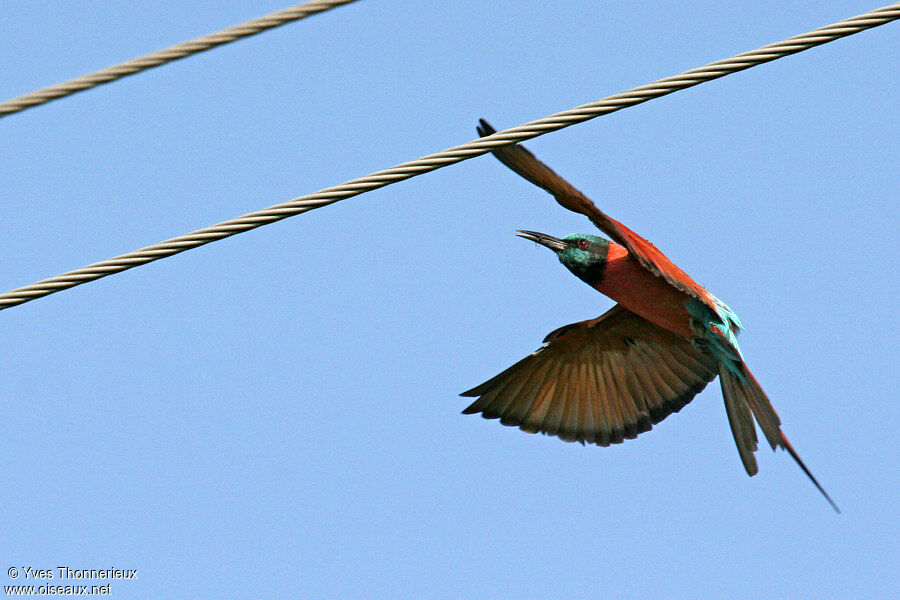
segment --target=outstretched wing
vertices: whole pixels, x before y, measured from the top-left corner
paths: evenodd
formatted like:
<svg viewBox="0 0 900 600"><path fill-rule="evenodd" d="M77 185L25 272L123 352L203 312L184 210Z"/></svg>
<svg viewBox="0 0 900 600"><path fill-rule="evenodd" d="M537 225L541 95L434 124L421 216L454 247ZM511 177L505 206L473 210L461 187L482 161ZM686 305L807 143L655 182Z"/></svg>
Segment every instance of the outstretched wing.
<svg viewBox="0 0 900 600"><path fill-rule="evenodd" d="M529 181L549 192L560 205L570 210L587 216L595 225L615 242L625 247L631 256L647 269L681 291L688 294L713 307L712 295L674 264L650 242L627 227L599 210L593 202L521 145L516 144L500 147L491 152L508 167ZM482 138L497 131L482 118L477 129Z"/></svg>
<svg viewBox="0 0 900 600"><path fill-rule="evenodd" d="M490 380L462 394L480 398L462 412L468 414L480 412L486 418L499 418L503 425L516 426L529 433L541 432L571 442L591 443L604 446L634 438L688 403L717 375L716 361L697 350L686 340L617 305L596 319L568 325L551 333L541 348Z"/></svg>

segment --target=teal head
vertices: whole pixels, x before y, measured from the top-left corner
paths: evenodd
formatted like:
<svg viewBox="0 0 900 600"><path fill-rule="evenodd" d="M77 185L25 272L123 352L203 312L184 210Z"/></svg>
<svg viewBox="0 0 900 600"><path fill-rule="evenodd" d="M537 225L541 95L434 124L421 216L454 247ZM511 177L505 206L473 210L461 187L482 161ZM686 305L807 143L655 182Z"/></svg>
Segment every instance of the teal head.
<svg viewBox="0 0 900 600"><path fill-rule="evenodd" d="M545 234L532 231L521 230L516 234L524 238L542 245L554 251L562 264L568 268L572 273L587 283L591 284L599 281L602 277L608 254L609 244L608 240L594 235L586 234L570 234L561 239Z"/></svg>

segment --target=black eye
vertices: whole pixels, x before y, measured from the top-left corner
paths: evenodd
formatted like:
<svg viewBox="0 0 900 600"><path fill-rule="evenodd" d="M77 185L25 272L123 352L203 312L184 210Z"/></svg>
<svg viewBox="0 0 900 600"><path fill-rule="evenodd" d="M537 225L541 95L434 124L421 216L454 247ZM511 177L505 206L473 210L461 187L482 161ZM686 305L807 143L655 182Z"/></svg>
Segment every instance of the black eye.
<svg viewBox="0 0 900 600"><path fill-rule="evenodd" d="M588 241L585 239L580 239L578 242L578 247L582 249L584 249L588 247Z"/></svg>

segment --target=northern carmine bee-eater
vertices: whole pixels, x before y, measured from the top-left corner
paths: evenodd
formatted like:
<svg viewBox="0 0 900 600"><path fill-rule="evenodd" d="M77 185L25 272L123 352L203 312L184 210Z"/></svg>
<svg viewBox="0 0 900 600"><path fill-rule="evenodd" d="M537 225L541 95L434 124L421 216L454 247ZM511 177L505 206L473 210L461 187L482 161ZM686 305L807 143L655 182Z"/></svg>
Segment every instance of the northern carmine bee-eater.
<svg viewBox="0 0 900 600"><path fill-rule="evenodd" d="M781 421L767 397L745 363L736 338L742 324L731 309L676 266L650 242L598 209L593 202L519 144L494 149L493 153L500 161L524 178L552 194L561 206L587 216L610 240L588 234L571 234L561 239L532 231L520 231L518 235L553 250L562 264L584 282L618 303L596 319L566 325L547 335L541 348L486 382L461 395L479 398L464 410L530 432L556 436L565 441L606 446L636 437L689 403L718 374L727 415L742 463L750 477L759 472L754 454L757 449L755 418L772 449L784 448L838 513L839 509L798 456L781 429ZM496 131L482 119L477 131L484 137Z"/></svg>

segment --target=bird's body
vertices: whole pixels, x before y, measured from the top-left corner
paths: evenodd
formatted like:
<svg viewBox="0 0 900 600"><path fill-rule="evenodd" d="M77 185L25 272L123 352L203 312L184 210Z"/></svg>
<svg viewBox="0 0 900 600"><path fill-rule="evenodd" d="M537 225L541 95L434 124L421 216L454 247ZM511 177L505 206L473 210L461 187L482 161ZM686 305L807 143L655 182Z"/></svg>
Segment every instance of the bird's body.
<svg viewBox="0 0 900 600"><path fill-rule="evenodd" d="M719 375L728 418L744 467L751 476L759 470L754 455L758 445L754 417L772 448L785 448L837 511L836 507L797 455L782 432L780 419L744 360L736 340L742 324L730 308L683 272L650 242L599 210L589 199L518 144L495 148L494 154L511 169L551 193L562 206L585 215L612 240L589 234L572 234L561 239L531 231L520 231L521 236L550 248L574 275L619 304L599 317L560 328L546 336L544 346L505 371L462 395L479 397L464 413L478 413L530 432L542 432L569 441L607 445L637 436L685 405L712 380ZM478 132L488 136L495 131L483 120Z"/></svg>
<svg viewBox="0 0 900 600"><path fill-rule="evenodd" d="M603 276L596 281L587 282L592 287L615 301L632 312L674 333L690 339L692 334L690 328L690 315L685 308L687 301L692 297L672 286L640 265L637 261L631 259L627 250L622 246L609 241L608 253L603 271Z"/></svg>

